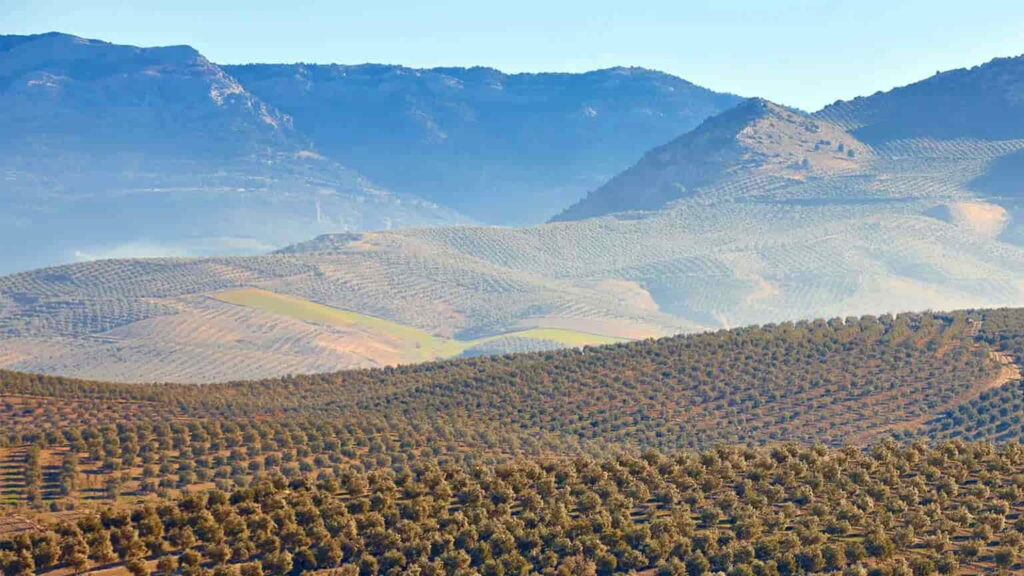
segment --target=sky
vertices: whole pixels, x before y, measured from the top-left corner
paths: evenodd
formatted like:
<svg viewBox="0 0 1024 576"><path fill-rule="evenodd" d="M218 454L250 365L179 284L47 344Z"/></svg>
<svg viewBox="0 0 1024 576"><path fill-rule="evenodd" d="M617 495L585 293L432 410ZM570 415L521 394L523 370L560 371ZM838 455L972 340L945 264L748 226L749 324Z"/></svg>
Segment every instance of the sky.
<svg viewBox="0 0 1024 576"><path fill-rule="evenodd" d="M1019 0L858 0L854 1L762 0L663 0L624 2L620 0L517 0L510 2L471 0L364 1L332 0L0 0L0 34L26 34L57 31L119 43L147 46L189 44L215 62L227 64L252 62L385 63L416 67L484 65L510 72L566 71L578 72L614 66L641 66L665 71L712 89L765 98L811 111L839 99L846 99L913 82L939 71L981 64L995 57L1024 54L1024 3Z"/></svg>

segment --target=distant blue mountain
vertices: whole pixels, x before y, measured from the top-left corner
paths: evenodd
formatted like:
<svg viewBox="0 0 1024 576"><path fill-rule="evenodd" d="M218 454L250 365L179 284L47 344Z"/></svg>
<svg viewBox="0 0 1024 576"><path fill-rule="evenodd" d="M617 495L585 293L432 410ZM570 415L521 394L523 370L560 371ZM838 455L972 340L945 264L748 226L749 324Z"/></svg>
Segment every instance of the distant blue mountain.
<svg viewBox="0 0 1024 576"><path fill-rule="evenodd" d="M182 255L262 252L325 232L455 224L470 221L454 212L414 196L389 193L355 171L317 153L312 141L293 127L291 118L247 91L236 79L189 47L138 48L54 33L38 35L0 37L0 255L0 272L101 256Z"/></svg>
<svg viewBox="0 0 1024 576"><path fill-rule="evenodd" d="M582 74L505 74L488 68L415 70L395 66L215 65L189 46L138 48L54 33L26 36L0 36L0 267L0 273L80 259L108 256L197 255L262 252L324 233L466 223L474 220L499 224L539 222L565 207L631 162L633 157L738 101L736 96L717 94L661 72L621 68Z"/></svg>
<svg viewBox="0 0 1024 576"><path fill-rule="evenodd" d="M550 217L631 164L643 152L697 126L701 121L739 103L740 97L717 93L665 73L639 68L615 68L579 74L506 74L490 68L439 68L423 70L381 65L254 65L222 67L254 94L291 116L297 129L311 138L323 154L337 158L389 188L421 196L491 224L533 224Z"/></svg>

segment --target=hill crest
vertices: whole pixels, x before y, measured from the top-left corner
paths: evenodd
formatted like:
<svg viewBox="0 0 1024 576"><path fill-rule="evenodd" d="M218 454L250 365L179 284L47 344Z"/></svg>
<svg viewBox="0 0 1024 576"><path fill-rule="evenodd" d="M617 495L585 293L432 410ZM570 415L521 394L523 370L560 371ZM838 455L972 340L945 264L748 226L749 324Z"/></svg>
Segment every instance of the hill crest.
<svg viewBox="0 0 1024 576"><path fill-rule="evenodd" d="M1006 140L1024 138L1024 55L1013 57L997 58L981 65L942 72L915 83L847 101L838 101L815 113L816 117L837 123L874 146L897 140L914 138Z"/></svg>
<svg viewBox="0 0 1024 576"><path fill-rule="evenodd" d="M638 163L557 216L554 220L575 220L629 210L656 210L675 200L693 197L704 189L736 175L757 176L796 180L827 177L859 171L871 154L869 148L833 124L759 98L752 98L704 122L695 129L647 153Z"/></svg>

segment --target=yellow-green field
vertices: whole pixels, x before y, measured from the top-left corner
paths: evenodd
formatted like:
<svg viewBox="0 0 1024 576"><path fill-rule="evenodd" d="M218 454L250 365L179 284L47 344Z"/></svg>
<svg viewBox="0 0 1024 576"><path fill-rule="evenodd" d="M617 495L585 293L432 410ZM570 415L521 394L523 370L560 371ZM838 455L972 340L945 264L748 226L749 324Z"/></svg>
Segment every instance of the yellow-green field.
<svg viewBox="0 0 1024 576"><path fill-rule="evenodd" d="M249 288L221 292L210 295L216 300L285 316L306 322L332 326L358 326L398 340L415 350L417 359L426 360L454 357L474 347L496 340L509 337L553 341L565 346L572 347L618 343L627 340L621 338L557 328L535 328L501 334L470 340L460 340L441 338L422 330L376 317L330 307L292 296L272 292L260 289Z"/></svg>

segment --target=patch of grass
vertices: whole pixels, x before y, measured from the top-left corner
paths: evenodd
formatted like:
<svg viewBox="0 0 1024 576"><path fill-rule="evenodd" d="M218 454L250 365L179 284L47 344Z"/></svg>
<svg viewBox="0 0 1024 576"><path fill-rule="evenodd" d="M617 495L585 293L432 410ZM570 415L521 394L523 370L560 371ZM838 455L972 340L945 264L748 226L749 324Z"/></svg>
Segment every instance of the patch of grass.
<svg viewBox="0 0 1024 576"><path fill-rule="evenodd" d="M219 301L281 315L307 322L335 326L360 326L399 340L416 350L416 356L423 360L455 357L469 349L498 339L510 337L552 341L571 347L617 343L626 341L625 339L558 328L534 328L465 341L441 338L423 330L372 316L326 306L296 297L253 288L246 288L215 293L210 296Z"/></svg>
<svg viewBox="0 0 1024 576"><path fill-rule="evenodd" d="M566 346L575 347L594 345L611 344L625 342L626 339L565 329L553 328L534 328L525 330L492 336L464 342L466 349L475 346L491 341L503 338L511 337L553 341Z"/></svg>
<svg viewBox="0 0 1024 576"><path fill-rule="evenodd" d="M335 326L346 326L357 325L406 342L415 347L423 349L425 358L443 354L445 346L441 340L427 332L408 326L371 316L330 307L299 298L259 289L248 288L215 293L212 297L221 301L286 316L307 322Z"/></svg>

